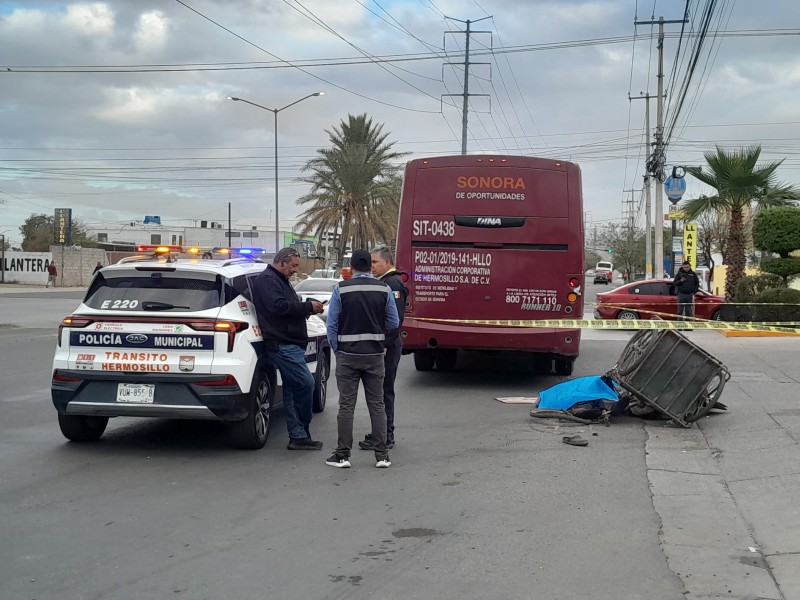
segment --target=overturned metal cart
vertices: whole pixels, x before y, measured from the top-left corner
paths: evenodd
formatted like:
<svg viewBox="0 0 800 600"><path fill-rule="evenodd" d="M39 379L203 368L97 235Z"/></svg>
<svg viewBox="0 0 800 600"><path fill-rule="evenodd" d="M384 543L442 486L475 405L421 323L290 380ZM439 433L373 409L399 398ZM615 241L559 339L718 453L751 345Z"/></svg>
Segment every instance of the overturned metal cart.
<svg viewBox="0 0 800 600"><path fill-rule="evenodd" d="M690 427L691 423L705 416L716 404L726 383L730 378L730 373L720 361L677 331L665 329L661 330L640 330L629 341L618 362L609 374L625 390L641 401L684 427Z"/></svg>

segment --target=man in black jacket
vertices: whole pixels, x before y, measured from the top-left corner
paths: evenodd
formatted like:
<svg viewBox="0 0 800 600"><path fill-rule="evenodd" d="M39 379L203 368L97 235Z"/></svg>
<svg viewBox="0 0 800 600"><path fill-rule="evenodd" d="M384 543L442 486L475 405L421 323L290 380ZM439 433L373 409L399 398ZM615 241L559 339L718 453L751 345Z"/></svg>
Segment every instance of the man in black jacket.
<svg viewBox="0 0 800 600"><path fill-rule="evenodd" d="M259 324L269 359L281 373L285 419L289 435L288 450L320 450L323 444L311 438L309 427L312 417L314 379L305 363L305 352L308 342L306 319L310 314L321 314L324 309L322 303L314 300L303 302L299 298L289 282L289 278L297 272L300 260L298 252L292 248L283 248L276 253L273 262L253 282L254 303L256 308Z"/></svg>
<svg viewBox="0 0 800 600"><path fill-rule="evenodd" d="M390 449L394 447L395 439L394 432L395 380L402 352L402 342L399 327L387 332L386 339L384 361L385 373L383 386L384 398L384 406L387 418L386 441L386 448ZM401 273L396 270L393 260L393 255L390 249L384 246L374 248L371 252L372 275L390 286L399 317L400 326L402 326L408 290L403 281ZM364 450L375 450L375 442L372 433L366 435L365 439L359 442L359 447Z"/></svg>
<svg viewBox="0 0 800 600"><path fill-rule="evenodd" d="M693 306L694 294L699 290L700 286L698 275L691 269L691 263L688 261L684 261L680 270L673 281L673 285L677 286L678 315L679 320L693 320Z"/></svg>

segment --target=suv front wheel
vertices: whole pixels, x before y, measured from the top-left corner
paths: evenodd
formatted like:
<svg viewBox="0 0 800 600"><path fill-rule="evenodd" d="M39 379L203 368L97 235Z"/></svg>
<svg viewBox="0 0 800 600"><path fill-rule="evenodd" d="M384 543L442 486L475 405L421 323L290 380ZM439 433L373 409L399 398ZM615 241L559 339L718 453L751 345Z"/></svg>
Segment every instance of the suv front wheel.
<svg viewBox="0 0 800 600"><path fill-rule="evenodd" d="M273 391L266 373L259 369L254 376L249 398L248 415L244 420L230 423L230 438L233 446L242 449L260 449L265 445L270 431L273 399Z"/></svg>

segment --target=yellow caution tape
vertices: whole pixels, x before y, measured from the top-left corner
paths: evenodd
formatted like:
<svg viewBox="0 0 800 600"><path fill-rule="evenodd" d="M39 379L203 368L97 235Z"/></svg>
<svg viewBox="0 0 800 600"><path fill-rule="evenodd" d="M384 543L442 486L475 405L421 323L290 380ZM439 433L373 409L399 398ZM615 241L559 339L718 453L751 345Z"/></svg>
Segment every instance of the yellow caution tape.
<svg viewBox="0 0 800 600"><path fill-rule="evenodd" d="M724 305L740 307L741 306L800 306L798 303L766 303L726 301L722 302L708 302L702 304L709 305L714 305L720 307ZM584 305L617 307L624 305L620 303L608 301L602 302L595 301L591 302L585 302ZM646 302L647 305L675 305L677 300L672 301L658 302ZM701 304L695 301L694 304Z"/></svg>
<svg viewBox="0 0 800 600"><path fill-rule="evenodd" d="M455 324L486 325L490 326L532 328L638 330L717 330L740 331L759 331L800 334L800 328L788 326L783 326L779 323L764 323L746 322L736 323L717 321L675 321L653 320L476 320L408 317L420 321L431 321Z"/></svg>

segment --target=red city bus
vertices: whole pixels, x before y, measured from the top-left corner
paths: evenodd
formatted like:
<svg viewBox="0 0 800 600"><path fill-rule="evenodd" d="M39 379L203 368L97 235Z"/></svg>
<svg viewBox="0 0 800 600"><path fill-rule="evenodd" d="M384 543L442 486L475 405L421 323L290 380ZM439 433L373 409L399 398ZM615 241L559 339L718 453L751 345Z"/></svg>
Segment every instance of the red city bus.
<svg viewBox="0 0 800 600"><path fill-rule="evenodd" d="M570 162L530 157L465 155L412 160L406 165L400 209L396 252L398 269L409 273L409 295L401 333L405 352L413 352L417 371L455 369L458 349L523 351L536 354L535 368L549 374L554 364L556 373L568 376L579 353L580 329L508 327L497 324L469 324L446 322L452 320L492 321L513 320L583 319L584 239L580 167Z"/></svg>

